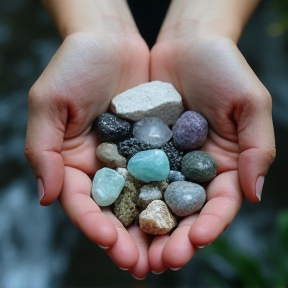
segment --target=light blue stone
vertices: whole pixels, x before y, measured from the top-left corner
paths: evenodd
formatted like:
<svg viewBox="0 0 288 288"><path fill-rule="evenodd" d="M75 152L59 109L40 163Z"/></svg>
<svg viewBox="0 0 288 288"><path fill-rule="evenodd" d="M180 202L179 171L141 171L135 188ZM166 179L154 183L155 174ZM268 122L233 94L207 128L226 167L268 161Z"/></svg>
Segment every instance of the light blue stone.
<svg viewBox="0 0 288 288"><path fill-rule="evenodd" d="M127 168L130 173L137 179L146 182L167 180L170 170L169 161L164 151L157 149L151 149L153 150L142 151L136 154L129 160Z"/></svg>
<svg viewBox="0 0 288 288"><path fill-rule="evenodd" d="M95 202L100 206L108 206L112 204L118 197L125 184L125 180L124 177L114 170L109 168L103 168L98 170L95 175L93 180L92 187L92 196Z"/></svg>

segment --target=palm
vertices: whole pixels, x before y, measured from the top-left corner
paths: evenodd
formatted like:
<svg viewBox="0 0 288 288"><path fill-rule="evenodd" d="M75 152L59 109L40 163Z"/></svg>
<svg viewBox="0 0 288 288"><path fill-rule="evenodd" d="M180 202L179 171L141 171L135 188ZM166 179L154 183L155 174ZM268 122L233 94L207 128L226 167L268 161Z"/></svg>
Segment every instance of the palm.
<svg viewBox="0 0 288 288"><path fill-rule="evenodd" d="M208 138L201 149L211 154L218 164L218 175L206 188L208 201L198 217L190 216L183 220L168 241L168 236L159 244L155 239L150 248L151 266L157 271L163 270L165 266L177 268L182 266L195 254L195 246L204 246L214 241L232 221L240 208L242 200L242 188L239 181L239 177L252 171L243 171L243 166L252 153L253 147L250 142L252 135L248 135L247 126L252 122L254 103L251 96L256 92L265 92L265 89L246 62L236 46L227 40L215 39L196 43L195 39L188 38L186 33L179 33L177 38L170 35L170 31L161 36L151 53L151 70L152 80L160 80L172 83L182 96L187 109L200 112L208 121L210 126ZM252 183L244 188L250 200L257 201L251 191Z"/></svg>

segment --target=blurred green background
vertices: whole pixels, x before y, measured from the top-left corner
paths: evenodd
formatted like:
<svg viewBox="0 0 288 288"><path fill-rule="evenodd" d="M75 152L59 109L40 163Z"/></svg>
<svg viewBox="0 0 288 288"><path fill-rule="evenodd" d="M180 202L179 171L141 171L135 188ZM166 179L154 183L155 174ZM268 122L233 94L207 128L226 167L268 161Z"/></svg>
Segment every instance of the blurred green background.
<svg viewBox="0 0 288 288"><path fill-rule="evenodd" d="M254 71L271 93L273 100L273 112L277 149L277 157L266 178L261 204L252 204L244 201L242 209L231 225L217 241L199 251L187 265L177 272L167 271L161 275L149 274L144 281L137 281L126 272L116 267L103 250L86 239L69 221L57 202L48 207L39 207L34 177L23 155L27 118L27 94L29 89L43 70L61 43L52 21L38 2L31 0L1 0L0 7L0 288L75 287L198 287L288 287L288 200L287 196L288 124L288 0L267 0L262 2L248 24L239 43L239 48ZM129 0L131 8L141 33L149 45L152 47L170 0Z"/></svg>

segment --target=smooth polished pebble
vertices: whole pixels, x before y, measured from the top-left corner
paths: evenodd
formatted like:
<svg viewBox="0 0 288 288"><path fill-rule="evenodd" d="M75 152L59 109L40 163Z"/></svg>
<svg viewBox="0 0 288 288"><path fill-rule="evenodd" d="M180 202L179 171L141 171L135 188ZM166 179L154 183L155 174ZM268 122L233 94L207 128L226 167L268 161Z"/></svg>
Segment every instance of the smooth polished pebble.
<svg viewBox="0 0 288 288"><path fill-rule="evenodd" d="M167 180L170 170L169 161L166 155L162 150L156 149L151 149L153 150L142 151L134 155L129 161L127 167L128 171L137 179L145 182L158 181Z"/></svg>
<svg viewBox="0 0 288 288"><path fill-rule="evenodd" d="M113 98L110 105L110 108L117 116L134 121L138 121L145 117L159 117L166 125L173 125L180 116L184 110L181 96L173 86L172 84L159 81L154 81L145 83L125 91Z"/></svg>
<svg viewBox="0 0 288 288"><path fill-rule="evenodd" d="M160 119L156 117L145 117L133 125L133 136L138 140L144 143L145 143L158 147L164 144L170 140L172 136L172 132L167 125L165 125L163 121Z"/></svg>
<svg viewBox="0 0 288 288"><path fill-rule="evenodd" d="M91 193L94 200L99 206L108 206L112 204L118 197L125 184L125 178L113 169L107 168L106 167L97 171L93 179L92 185L92 189Z"/></svg>
<svg viewBox="0 0 288 288"><path fill-rule="evenodd" d="M215 161L212 157L212 156L207 153L203 151L195 151L187 153L183 158L182 161L182 174L186 177L192 181L203 182L209 181L213 179L217 174L217 165Z"/></svg>
<svg viewBox="0 0 288 288"><path fill-rule="evenodd" d="M175 215L182 217L191 215L201 209L206 199L206 194L204 188L198 184L186 181L175 181L169 185L164 193L164 198L167 205L168 205Z"/></svg>
<svg viewBox="0 0 288 288"><path fill-rule="evenodd" d="M208 124L205 118L200 114L194 111L185 111L181 116L173 127L172 129L173 135L173 142L177 148L183 151L190 151L194 149L199 148L205 141L207 137L208 131Z"/></svg>
<svg viewBox="0 0 288 288"><path fill-rule="evenodd" d="M159 200L153 200L147 207L147 208L140 213L139 218L140 229L145 232L151 234L156 235L160 235L168 233L172 229L177 225L177 219L169 210L167 206L163 201Z"/></svg>
<svg viewBox="0 0 288 288"><path fill-rule="evenodd" d="M121 156L118 152L117 145L110 143L104 142L98 146L96 150L96 154L99 160L103 162L106 166L111 168L122 167L126 167L127 163L127 161L125 157Z"/></svg>

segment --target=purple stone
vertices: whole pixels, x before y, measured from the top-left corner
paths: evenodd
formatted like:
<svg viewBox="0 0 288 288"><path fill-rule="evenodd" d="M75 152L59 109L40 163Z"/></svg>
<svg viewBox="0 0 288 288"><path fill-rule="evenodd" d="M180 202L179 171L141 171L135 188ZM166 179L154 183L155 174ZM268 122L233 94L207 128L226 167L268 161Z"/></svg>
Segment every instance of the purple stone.
<svg viewBox="0 0 288 288"><path fill-rule="evenodd" d="M196 112L192 111L185 111L175 124L172 129L173 135L173 141L175 145L179 150L186 151L190 151L194 149L199 148L205 141L207 137L208 131L208 124L205 118L200 114Z"/></svg>

